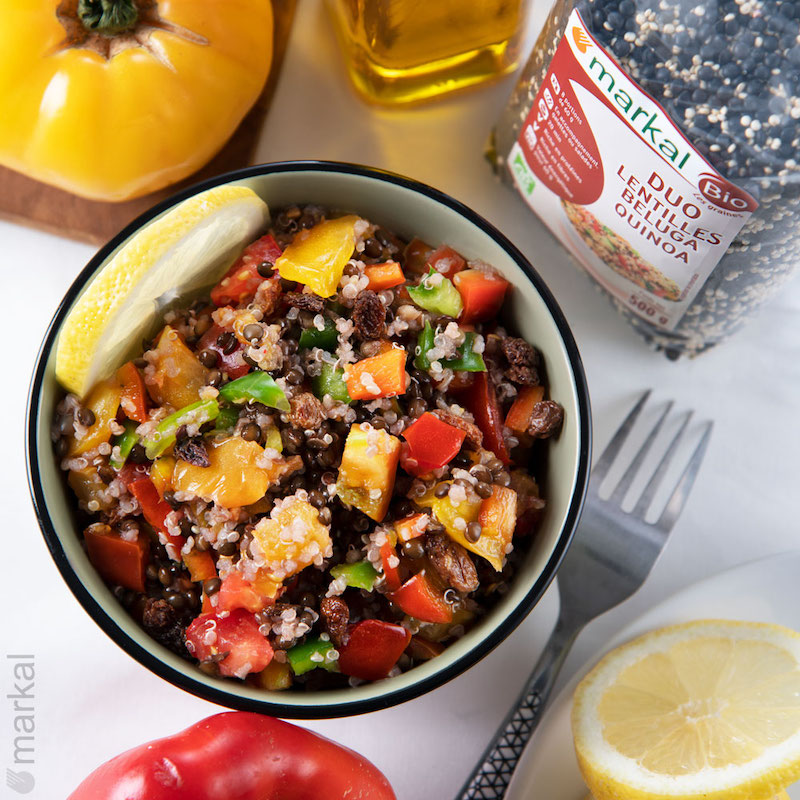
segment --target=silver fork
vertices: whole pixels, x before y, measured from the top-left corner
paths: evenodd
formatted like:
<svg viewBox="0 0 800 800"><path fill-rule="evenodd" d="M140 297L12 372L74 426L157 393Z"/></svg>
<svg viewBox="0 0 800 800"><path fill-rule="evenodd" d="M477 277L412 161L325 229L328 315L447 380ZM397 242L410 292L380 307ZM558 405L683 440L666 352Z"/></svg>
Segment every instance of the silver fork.
<svg viewBox="0 0 800 800"><path fill-rule="evenodd" d="M635 424L650 395L649 389L639 400L617 431L592 470L585 507L572 543L558 573L560 609L555 627L517 702L505 718L475 769L457 796L457 800L499 800L503 798L512 775L526 744L537 726L558 674L576 637L588 622L625 600L641 586L661 553L670 532L686 502L707 448L713 425L709 420L704 425L703 433L661 515L654 523L648 523L645 518L688 425L693 411L686 412L675 435L631 512L625 512L621 506L674 404L670 401L607 500L600 498L599 489Z"/></svg>

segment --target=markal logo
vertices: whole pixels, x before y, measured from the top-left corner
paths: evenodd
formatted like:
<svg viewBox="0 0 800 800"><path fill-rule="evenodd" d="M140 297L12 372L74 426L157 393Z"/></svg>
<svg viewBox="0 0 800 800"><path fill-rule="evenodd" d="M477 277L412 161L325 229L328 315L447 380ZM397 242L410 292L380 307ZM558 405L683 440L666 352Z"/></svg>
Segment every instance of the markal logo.
<svg viewBox="0 0 800 800"><path fill-rule="evenodd" d="M35 778L31 771L35 762L35 663L33 655L7 655L7 660L10 664L12 690L4 695L10 706L8 717L13 727L12 738L13 753L10 758L13 765L6 768L6 785L12 790L20 794L29 794L35 786Z"/></svg>
<svg viewBox="0 0 800 800"><path fill-rule="evenodd" d="M588 48L592 46L592 39L579 27L575 25L572 29L573 40L578 50L583 54L585 54Z"/></svg>

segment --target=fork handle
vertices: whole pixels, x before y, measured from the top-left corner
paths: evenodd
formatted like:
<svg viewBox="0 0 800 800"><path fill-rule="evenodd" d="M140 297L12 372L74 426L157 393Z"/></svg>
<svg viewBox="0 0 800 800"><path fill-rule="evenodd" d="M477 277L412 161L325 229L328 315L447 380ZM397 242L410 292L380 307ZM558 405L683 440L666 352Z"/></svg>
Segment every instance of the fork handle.
<svg viewBox="0 0 800 800"><path fill-rule="evenodd" d="M583 626L568 623L560 617L516 703L512 707L485 751L478 765L456 796L456 800L501 800L504 796L514 770L527 743L539 723L544 708L566 657L575 639Z"/></svg>

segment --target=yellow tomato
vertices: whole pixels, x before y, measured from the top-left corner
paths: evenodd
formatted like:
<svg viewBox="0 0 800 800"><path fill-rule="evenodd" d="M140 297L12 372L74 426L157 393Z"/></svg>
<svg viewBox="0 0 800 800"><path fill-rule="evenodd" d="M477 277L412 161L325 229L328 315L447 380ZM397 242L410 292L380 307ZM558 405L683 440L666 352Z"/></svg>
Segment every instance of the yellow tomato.
<svg viewBox="0 0 800 800"><path fill-rule="evenodd" d="M0 0L0 164L37 179L91 199L121 201L153 191L186 177L208 161L223 146L258 97L268 75L272 52L272 12L269 0L104 0L102 6L126 29L114 33L107 13L91 15L102 3L89 0Z"/></svg>

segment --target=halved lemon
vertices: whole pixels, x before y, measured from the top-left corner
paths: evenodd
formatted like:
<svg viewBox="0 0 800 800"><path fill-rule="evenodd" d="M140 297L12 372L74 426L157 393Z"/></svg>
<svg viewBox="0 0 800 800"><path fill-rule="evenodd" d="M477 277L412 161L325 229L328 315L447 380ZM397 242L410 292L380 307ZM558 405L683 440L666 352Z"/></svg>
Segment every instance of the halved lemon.
<svg viewBox="0 0 800 800"><path fill-rule="evenodd" d="M230 265L240 249L254 239L269 221L267 204L248 187L232 185L216 187L188 198L138 231L123 244L87 286L70 311L61 329L56 348L56 377L66 389L82 397L99 380L111 374L150 329L156 316L171 300L212 284Z"/></svg>
<svg viewBox="0 0 800 800"><path fill-rule="evenodd" d="M711 620L667 627L641 637L609 653L580 683L573 698L572 725L577 757L584 778L596 800L768 800L800 777L800 634L777 625Z"/></svg>

